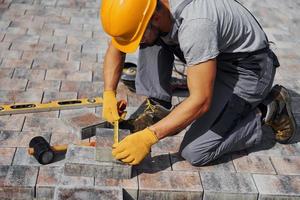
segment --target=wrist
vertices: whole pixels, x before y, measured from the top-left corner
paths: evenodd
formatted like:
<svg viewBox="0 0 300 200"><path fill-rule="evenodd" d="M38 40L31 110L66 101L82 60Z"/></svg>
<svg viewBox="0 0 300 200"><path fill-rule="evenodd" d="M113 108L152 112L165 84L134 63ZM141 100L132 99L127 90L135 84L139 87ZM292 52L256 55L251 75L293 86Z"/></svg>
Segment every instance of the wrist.
<svg viewBox="0 0 300 200"><path fill-rule="evenodd" d="M149 138L152 144L153 143L154 144L158 142L159 140L159 139L156 134L155 130L153 130L149 127L148 127L144 130L149 134L150 138Z"/></svg>

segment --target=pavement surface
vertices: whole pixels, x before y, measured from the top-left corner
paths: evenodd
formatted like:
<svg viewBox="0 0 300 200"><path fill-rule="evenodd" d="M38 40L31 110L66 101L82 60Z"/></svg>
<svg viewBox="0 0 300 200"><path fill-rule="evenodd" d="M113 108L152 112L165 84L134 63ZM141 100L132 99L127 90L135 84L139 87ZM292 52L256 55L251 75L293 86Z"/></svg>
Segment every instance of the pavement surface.
<svg viewBox="0 0 300 200"><path fill-rule="evenodd" d="M75 170L83 172L70 176L64 172L67 158L43 167L32 157L28 156L26 148L33 136L42 135L52 144L75 143L80 140L61 119L91 113L101 117L101 107L91 108L0 116L0 199L122 199L122 195L128 199L203 199L207 200L216 199L274 199L300 199L300 140L298 135L292 145L283 145L267 141L264 146L253 148L225 156L211 165L203 167L193 167L179 158L176 153L185 131L176 136L164 139L152 148L152 157L147 157L141 165L134 167L132 179L126 180L109 179L94 175L86 176L83 160L72 167L72 160L68 160L69 171ZM107 39L99 23L98 15L100 0L0 0L0 104L6 104L26 102L47 102L55 100L101 96L103 88L102 65L104 52L107 46ZM275 82L288 88L293 98L292 106L298 124L300 124L300 64L300 37L300 2L293 0L243 0L244 5L252 11L262 25L270 40L275 43L272 47L280 60L281 66L277 71ZM131 112L145 99L128 91L121 83L118 90L118 97L128 100ZM88 148L78 151L79 159L87 159L93 150ZM182 97L173 96L173 104L180 102ZM129 55L128 60L135 61L136 55ZM71 151L76 155L76 148Z"/></svg>

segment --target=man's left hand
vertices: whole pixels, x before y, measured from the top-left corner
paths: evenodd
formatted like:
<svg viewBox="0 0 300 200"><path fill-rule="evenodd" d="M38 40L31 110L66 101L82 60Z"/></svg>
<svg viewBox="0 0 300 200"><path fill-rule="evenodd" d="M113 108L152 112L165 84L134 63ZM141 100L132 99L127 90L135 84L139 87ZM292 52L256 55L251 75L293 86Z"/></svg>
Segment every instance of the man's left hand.
<svg viewBox="0 0 300 200"><path fill-rule="evenodd" d="M114 144L113 147L112 154L115 159L120 160L125 163L132 165L136 165L140 163L146 156L150 151L152 145L158 142L158 139L154 132L152 131L148 128L147 128L143 130L132 134L126 137L120 142L118 144Z"/></svg>

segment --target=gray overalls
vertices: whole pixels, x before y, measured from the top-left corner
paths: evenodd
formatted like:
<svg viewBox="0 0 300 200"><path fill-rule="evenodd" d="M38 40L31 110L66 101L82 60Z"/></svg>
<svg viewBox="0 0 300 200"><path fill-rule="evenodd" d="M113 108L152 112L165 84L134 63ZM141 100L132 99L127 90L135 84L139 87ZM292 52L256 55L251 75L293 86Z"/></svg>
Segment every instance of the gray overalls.
<svg viewBox="0 0 300 200"><path fill-rule="evenodd" d="M214 160L227 153L245 149L261 142L262 134L261 115L257 112L256 108L265 98L270 91L272 86L276 69L279 65L276 55L271 51L268 45L263 49L249 53L220 54L217 58L217 71L212 102L210 110L205 114L193 122L191 126L187 131L183 139L180 149L181 156L194 165L204 165ZM158 40L157 45L140 47L139 54L136 82L136 88L137 94L139 94L164 100L170 101L171 97L170 81L174 62L174 54L184 62L184 57L178 46L168 46L162 40ZM175 14L175 21L186 5L193 0L184 0L177 8Z"/></svg>

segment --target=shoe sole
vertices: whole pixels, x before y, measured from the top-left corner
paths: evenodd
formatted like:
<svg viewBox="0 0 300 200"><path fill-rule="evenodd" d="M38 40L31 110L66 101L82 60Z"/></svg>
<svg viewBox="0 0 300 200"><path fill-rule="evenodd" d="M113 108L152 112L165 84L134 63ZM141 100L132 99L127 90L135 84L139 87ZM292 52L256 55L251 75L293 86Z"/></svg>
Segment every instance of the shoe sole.
<svg viewBox="0 0 300 200"><path fill-rule="evenodd" d="M285 101L286 105L286 109L288 113L288 115L291 120L292 125L294 129L294 131L289 139L285 141L280 141L280 143L286 144L291 142L294 138L296 134L297 128L296 122L294 116L292 112L291 102L291 98L289 93L287 89L284 87L280 85L276 85L275 87L274 85L274 90L279 92L278 93L282 98Z"/></svg>

